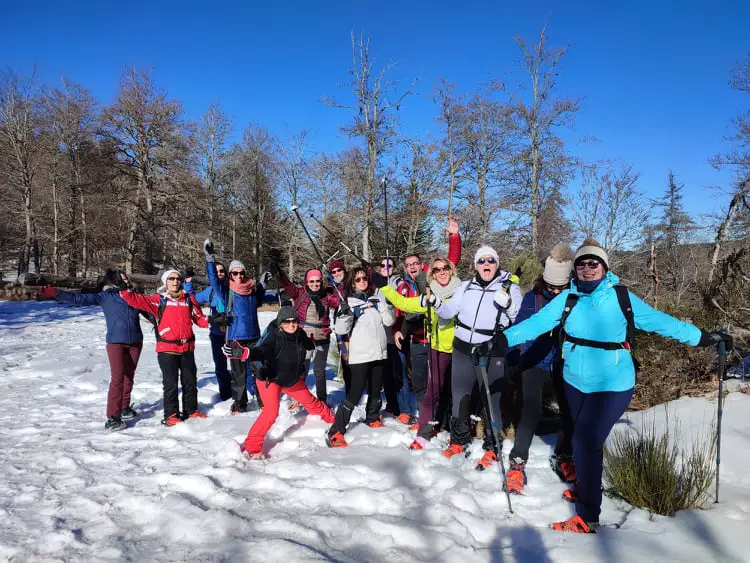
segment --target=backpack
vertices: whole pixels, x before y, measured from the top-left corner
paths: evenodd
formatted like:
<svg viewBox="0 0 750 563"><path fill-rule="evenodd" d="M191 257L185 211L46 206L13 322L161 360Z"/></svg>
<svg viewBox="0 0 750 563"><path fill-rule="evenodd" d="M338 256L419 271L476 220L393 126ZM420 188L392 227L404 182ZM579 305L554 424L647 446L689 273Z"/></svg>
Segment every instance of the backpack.
<svg viewBox="0 0 750 563"><path fill-rule="evenodd" d="M163 316L166 306L166 297L161 295L158 310L156 317L150 315L149 319L153 325L156 341L171 344L176 344L180 345L196 340L194 335L187 339L175 339L177 340L163 338L159 332L159 326ZM187 300L190 318L192 323L193 303L191 295L187 293Z"/></svg>
<svg viewBox="0 0 750 563"><path fill-rule="evenodd" d="M608 350L616 350L625 349L630 351L636 372L640 371L640 365L635 356L636 346L634 316L628 290L626 286L617 283L614 288L621 310L626 320L626 338L624 342L614 342L598 341L573 337L566 332L564 327L567 319L578 300L578 294L568 293L559 326L559 340L558 353L562 356L562 348L565 341L571 342L574 346L579 345Z"/></svg>

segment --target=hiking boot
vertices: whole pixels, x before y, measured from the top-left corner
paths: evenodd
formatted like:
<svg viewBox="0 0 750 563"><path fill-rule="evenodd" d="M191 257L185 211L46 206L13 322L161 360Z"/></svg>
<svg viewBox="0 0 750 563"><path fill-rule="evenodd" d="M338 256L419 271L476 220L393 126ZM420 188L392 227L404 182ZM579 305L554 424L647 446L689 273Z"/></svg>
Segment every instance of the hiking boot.
<svg viewBox="0 0 750 563"><path fill-rule="evenodd" d="M450 444L449 447L442 452L443 456L449 459L458 454L464 453L465 449L463 445L457 444Z"/></svg>
<svg viewBox="0 0 750 563"><path fill-rule="evenodd" d="M525 471L525 462L519 459L515 460L511 460L510 467L506 474L506 487L509 492L515 494L522 494L523 489L527 482Z"/></svg>
<svg viewBox="0 0 750 563"><path fill-rule="evenodd" d="M586 522L578 515L576 515L565 521L557 522L552 524L551 527L554 530L563 532L584 533L588 534L591 533L596 533L596 528L599 522Z"/></svg>
<svg viewBox="0 0 750 563"><path fill-rule="evenodd" d="M419 426L418 423L414 422L413 424L408 427L408 430L413 431L417 431L419 430Z"/></svg>
<svg viewBox="0 0 750 563"><path fill-rule="evenodd" d="M562 494L562 498L568 502L573 503L578 502L579 498L576 487L572 489L566 489Z"/></svg>
<svg viewBox="0 0 750 563"><path fill-rule="evenodd" d="M120 417L113 417L108 418L105 424L105 430L115 431L125 429L126 425Z"/></svg>
<svg viewBox="0 0 750 563"><path fill-rule="evenodd" d="M234 415L243 413L247 412L247 405L245 404L240 404L236 402L232 404L231 409L231 414Z"/></svg>
<svg viewBox="0 0 750 563"><path fill-rule="evenodd" d="M410 426L414 424L416 422L413 416L408 414L409 413L403 413L396 417L395 417L398 422L402 424Z"/></svg>
<svg viewBox="0 0 750 563"><path fill-rule="evenodd" d="M181 422L182 420L178 412L165 417L162 421L162 424L166 426L173 426Z"/></svg>
<svg viewBox="0 0 750 563"><path fill-rule="evenodd" d="M190 418L203 418L203 419L207 418L207 415L203 413L198 410L196 410L187 417Z"/></svg>
<svg viewBox="0 0 750 563"><path fill-rule="evenodd" d="M381 417L379 417L371 422L367 422L367 425L372 428L380 428L385 426L383 422L382 421Z"/></svg>
<svg viewBox="0 0 750 563"><path fill-rule="evenodd" d="M327 435L326 442L329 448L343 448L348 446L348 444L345 440L343 434L338 432L332 435Z"/></svg>
<svg viewBox="0 0 750 563"><path fill-rule="evenodd" d="M576 480L576 471L575 464L571 456L564 455L551 456L550 460L553 471L557 474L561 481L565 483L574 483Z"/></svg>
<svg viewBox="0 0 750 563"><path fill-rule="evenodd" d="M479 471L484 471L497 462L498 458L496 453L491 450L487 450L474 468Z"/></svg>
<svg viewBox="0 0 750 563"><path fill-rule="evenodd" d="M135 418L138 414L138 413L131 405L122 410L120 417L123 420L129 420Z"/></svg>
<svg viewBox="0 0 750 563"><path fill-rule="evenodd" d="M245 457L250 460L263 460L268 459L269 456L263 452L262 451L258 452L251 452L245 451Z"/></svg>
<svg viewBox="0 0 750 563"><path fill-rule="evenodd" d="M427 442L427 440L421 437L417 437L410 445L409 448L411 450L423 450Z"/></svg>

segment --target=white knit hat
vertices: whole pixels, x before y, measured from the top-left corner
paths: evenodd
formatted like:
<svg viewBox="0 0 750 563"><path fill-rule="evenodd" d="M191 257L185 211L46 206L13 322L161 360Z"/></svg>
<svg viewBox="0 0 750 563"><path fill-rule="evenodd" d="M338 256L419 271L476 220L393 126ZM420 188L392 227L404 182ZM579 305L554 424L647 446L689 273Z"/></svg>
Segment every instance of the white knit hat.
<svg viewBox="0 0 750 563"><path fill-rule="evenodd" d="M232 260L229 266L228 272L230 273L235 270L241 270L246 272L246 269L244 264L239 260L234 259L236 260Z"/></svg>
<svg viewBox="0 0 750 563"><path fill-rule="evenodd" d="M609 270L608 256L605 250L601 246L599 242L594 239L586 239L578 249L575 254L574 263L576 263L581 259L588 257L594 258L600 261L604 264L606 270Z"/></svg>
<svg viewBox="0 0 750 563"><path fill-rule="evenodd" d="M166 285L168 277L173 274L177 274L178 276L182 277L179 271L175 269L168 269L161 275L161 281L162 285L158 288L157 293L162 294L167 293L167 287Z"/></svg>
<svg viewBox="0 0 750 563"><path fill-rule="evenodd" d="M551 286L566 286L570 281L571 274L573 267L573 256L569 246L562 244L557 244L550 252L544 263L543 280Z"/></svg>
<svg viewBox="0 0 750 563"><path fill-rule="evenodd" d="M476 267L478 261L481 257L486 256L490 256L494 258L497 263L499 263L499 258L497 253L494 248L485 245L479 248L476 252L474 258L474 266Z"/></svg>

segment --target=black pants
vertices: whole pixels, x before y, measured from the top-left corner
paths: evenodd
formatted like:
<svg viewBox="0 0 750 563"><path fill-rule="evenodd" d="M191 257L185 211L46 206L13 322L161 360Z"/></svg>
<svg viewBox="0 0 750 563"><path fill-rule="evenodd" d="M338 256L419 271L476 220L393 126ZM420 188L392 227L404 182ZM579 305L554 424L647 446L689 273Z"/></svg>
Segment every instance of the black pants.
<svg viewBox="0 0 750 563"><path fill-rule="evenodd" d="M324 403L327 402L326 375L326 368L330 342L329 340L315 340L315 351L313 359L313 369L316 385L316 394L318 399Z"/></svg>
<svg viewBox="0 0 750 563"><path fill-rule="evenodd" d="M552 379L558 404L560 408L561 425L554 454L572 456L573 425L563 384L562 376L558 374L554 375L548 370L536 367L523 371L521 382L522 386L522 402L520 419L517 426L514 444L509 456L511 460L519 459L524 462L528 460L529 449L543 410L543 389L546 383Z"/></svg>
<svg viewBox="0 0 750 563"><path fill-rule="evenodd" d="M235 406L246 408L248 403L247 384L247 378L249 373L247 362L237 359L230 359L231 375L231 397ZM233 351L233 355L240 355L239 345L246 347L253 347L257 340L232 340L231 344Z"/></svg>
<svg viewBox="0 0 750 563"><path fill-rule="evenodd" d="M473 363L471 356L454 348L452 359L452 376L451 385L453 402L451 424L451 443L467 446L471 440L469 418L471 407L472 392L475 382L479 382L479 398L488 414L485 420L485 428L484 449L499 453L500 449L495 443L490 420L481 367ZM498 429L502 428L500 409L500 399L505 382L504 371L504 357L490 357L486 369L492 403L492 412L497 418L496 422Z"/></svg>
<svg viewBox="0 0 750 563"><path fill-rule="evenodd" d="M417 400L417 405L421 405L426 392L428 377L428 345L425 343L411 342L409 346L409 360L411 364L411 384Z"/></svg>
<svg viewBox="0 0 750 563"><path fill-rule="evenodd" d="M350 365L351 373L351 386L344 401L337 410L335 420L329 431L329 436L339 432L344 434L354 409L358 403L365 389L368 388L368 397L366 409L366 422L373 422L379 418L379 412L382 404L380 393L382 379L385 368L385 360Z"/></svg>
<svg viewBox="0 0 750 563"><path fill-rule="evenodd" d="M383 390L385 394L386 402L385 410L395 416L399 416L401 413L398 401L398 393L403 385L402 366L398 348L390 342L387 346L387 354L386 367L383 378Z"/></svg>
<svg viewBox="0 0 750 563"><path fill-rule="evenodd" d="M223 352L222 348L225 343L225 336L222 334L211 334L209 335L212 349L212 354L215 367L215 373L217 380L219 391L221 401L225 401L232 397L232 388L231 384L232 380L227 364L227 359Z"/></svg>
<svg viewBox="0 0 750 563"><path fill-rule="evenodd" d="M163 402L165 419L172 415L180 413L178 394L178 379L182 386L182 400L183 404L182 415L184 419L197 410L198 406L197 395L197 369L193 351L180 354L158 352L158 362L162 372L163 380Z"/></svg>
<svg viewBox="0 0 750 563"><path fill-rule="evenodd" d="M341 360L342 374L343 376L346 395L348 396L349 392L351 388L352 380L352 374L351 367L348 361Z"/></svg>

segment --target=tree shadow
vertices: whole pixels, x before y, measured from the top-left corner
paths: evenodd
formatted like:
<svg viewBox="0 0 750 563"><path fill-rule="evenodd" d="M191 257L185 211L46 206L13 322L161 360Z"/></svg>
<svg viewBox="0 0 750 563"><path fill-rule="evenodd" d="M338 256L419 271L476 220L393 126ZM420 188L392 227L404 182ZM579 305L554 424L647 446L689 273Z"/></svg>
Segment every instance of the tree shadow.
<svg viewBox="0 0 750 563"><path fill-rule="evenodd" d="M93 313L101 313L101 308L97 306L75 307L62 304L52 301L41 302L25 301L0 301L0 328L14 329L31 324L54 323L69 320L76 317L84 317L89 316Z"/></svg>

